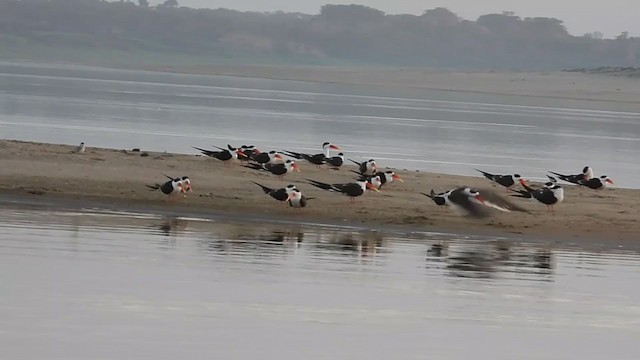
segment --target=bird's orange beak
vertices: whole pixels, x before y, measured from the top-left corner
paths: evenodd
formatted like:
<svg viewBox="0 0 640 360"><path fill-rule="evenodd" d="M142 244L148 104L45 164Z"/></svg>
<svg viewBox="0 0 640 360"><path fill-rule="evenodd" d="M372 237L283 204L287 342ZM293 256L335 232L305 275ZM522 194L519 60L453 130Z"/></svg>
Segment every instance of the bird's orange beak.
<svg viewBox="0 0 640 360"><path fill-rule="evenodd" d="M339 150L341 149L337 146L332 144L328 147L331 149L335 150Z"/></svg>
<svg viewBox="0 0 640 360"><path fill-rule="evenodd" d="M521 185L526 185L526 181L522 178L521 179L520 177L519 182Z"/></svg>
<svg viewBox="0 0 640 360"><path fill-rule="evenodd" d="M282 156L280 154L276 154L275 153L274 158L281 160L283 160Z"/></svg>
<svg viewBox="0 0 640 360"><path fill-rule="evenodd" d="M236 151L238 155L246 156L246 155L243 151L238 149L237 151L236 149Z"/></svg>
<svg viewBox="0 0 640 360"><path fill-rule="evenodd" d="M608 179L607 178L606 182L612 184L613 186L614 182L612 180Z"/></svg>
<svg viewBox="0 0 640 360"><path fill-rule="evenodd" d="M295 163L293 163L292 166L292 168L298 172L300 172L299 166Z"/></svg>
<svg viewBox="0 0 640 360"><path fill-rule="evenodd" d="M404 182L404 180L399 177L399 176L395 174L391 177L395 180L402 182Z"/></svg>
<svg viewBox="0 0 640 360"><path fill-rule="evenodd" d="M483 204L484 204L485 201L483 197L479 194L475 196L476 200L477 200Z"/></svg>
<svg viewBox="0 0 640 360"><path fill-rule="evenodd" d="M379 190L372 184L368 182L366 184L366 188L367 188L374 191L379 192Z"/></svg>

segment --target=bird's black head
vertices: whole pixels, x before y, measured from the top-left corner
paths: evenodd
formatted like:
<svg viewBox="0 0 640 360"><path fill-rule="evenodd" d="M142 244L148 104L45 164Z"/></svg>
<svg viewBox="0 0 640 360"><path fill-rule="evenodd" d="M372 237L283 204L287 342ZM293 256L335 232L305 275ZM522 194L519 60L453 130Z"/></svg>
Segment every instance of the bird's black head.
<svg viewBox="0 0 640 360"><path fill-rule="evenodd" d="M324 142L323 145L323 147L326 146L330 145L330 142Z"/></svg>
<svg viewBox="0 0 640 360"><path fill-rule="evenodd" d="M518 174L514 174L514 178L519 179L522 177Z"/></svg>
<svg viewBox="0 0 640 360"><path fill-rule="evenodd" d="M583 169L583 173L586 173L588 171L589 167L590 166L585 166Z"/></svg>
<svg viewBox="0 0 640 360"><path fill-rule="evenodd" d="M270 154L275 155L276 153L276 151L272 150L273 151L269 151L268 154Z"/></svg>
<svg viewBox="0 0 640 360"><path fill-rule="evenodd" d="M607 175L603 175L599 177L602 179L606 179L607 177Z"/></svg>
<svg viewBox="0 0 640 360"><path fill-rule="evenodd" d="M337 156L344 156L344 155L341 151L340 154L339 152Z"/></svg>

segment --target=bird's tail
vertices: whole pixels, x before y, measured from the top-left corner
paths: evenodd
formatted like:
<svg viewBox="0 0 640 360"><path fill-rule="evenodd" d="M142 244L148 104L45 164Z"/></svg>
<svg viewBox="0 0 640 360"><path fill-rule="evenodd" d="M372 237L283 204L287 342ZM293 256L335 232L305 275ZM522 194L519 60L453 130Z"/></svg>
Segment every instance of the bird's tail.
<svg viewBox="0 0 640 360"><path fill-rule="evenodd" d="M528 190L522 190L508 189L511 191L516 193L518 194L511 194L510 196L514 197L525 198L529 199L532 197Z"/></svg>
<svg viewBox="0 0 640 360"><path fill-rule="evenodd" d="M284 150L281 152L288 156L297 159L304 159L304 154L301 153Z"/></svg>
<svg viewBox="0 0 640 360"><path fill-rule="evenodd" d="M307 179L307 182L308 180L310 184L321 189L326 190L332 190L333 188L331 184L329 184L321 182L316 181L311 179Z"/></svg>
<svg viewBox="0 0 640 360"><path fill-rule="evenodd" d="M153 185L144 185L150 189L150 191L155 191L160 189L161 185L156 183L156 184L152 186Z"/></svg>
<svg viewBox="0 0 640 360"><path fill-rule="evenodd" d="M432 189L430 194L424 193L421 192L421 194L432 199L433 199L434 193L434 192Z"/></svg>
<svg viewBox="0 0 640 360"><path fill-rule="evenodd" d="M483 176L490 180L493 180L493 177L494 175L483 171L478 169L474 169L477 171L481 173L482 173Z"/></svg>
<svg viewBox="0 0 640 360"><path fill-rule="evenodd" d="M272 189L269 188L258 183L254 181L251 181L255 184L261 187L265 194L268 194Z"/></svg>
<svg viewBox="0 0 640 360"><path fill-rule="evenodd" d="M348 160L359 166L362 164L358 162L349 158L348 159Z"/></svg>

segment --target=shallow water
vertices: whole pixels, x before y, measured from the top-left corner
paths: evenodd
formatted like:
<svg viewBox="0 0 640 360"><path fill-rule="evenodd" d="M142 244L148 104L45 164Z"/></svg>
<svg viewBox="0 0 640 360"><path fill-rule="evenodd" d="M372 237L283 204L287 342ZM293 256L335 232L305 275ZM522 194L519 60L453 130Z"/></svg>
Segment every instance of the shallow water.
<svg viewBox="0 0 640 360"><path fill-rule="evenodd" d="M300 224L237 223L228 220L169 217L92 209L63 209L5 206L0 207L0 348L4 358L86 359L90 358L149 359L201 358L242 359L425 359L481 358L504 359L636 359L640 327L639 253L614 246L584 249L577 244L471 237L431 233L400 233Z"/></svg>
<svg viewBox="0 0 640 360"><path fill-rule="evenodd" d="M251 143L265 149L319 152L320 143L328 140L340 145L348 156L360 160L374 157L384 166L476 176L475 167L502 174L517 172L534 179L544 178L547 170L575 173L590 164L598 175L607 174L620 186L640 188L640 105L598 101L589 101L437 91L378 86L358 86L220 76L210 76L127 71L63 65L20 64L0 62L0 134L1 138L72 144L84 141L91 146L193 153L191 146L206 147Z"/></svg>

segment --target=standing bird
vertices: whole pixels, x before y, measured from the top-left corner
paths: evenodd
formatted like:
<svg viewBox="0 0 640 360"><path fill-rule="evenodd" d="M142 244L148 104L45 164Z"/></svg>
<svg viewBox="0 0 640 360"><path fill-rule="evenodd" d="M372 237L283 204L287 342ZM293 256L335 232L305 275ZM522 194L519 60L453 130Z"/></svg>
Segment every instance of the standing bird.
<svg viewBox="0 0 640 360"><path fill-rule="evenodd" d="M311 179L307 179L311 185L327 191L336 192L345 195L349 197L351 202L355 202L355 198L362 195L366 192L366 188L375 191L379 191L373 184L365 180L360 180L352 183L330 184L316 181Z"/></svg>
<svg viewBox="0 0 640 360"><path fill-rule="evenodd" d="M292 190L290 197L288 201L290 207L297 208L302 208L306 207L307 203L308 200L315 199L312 197L307 197L303 195L301 191L296 188Z"/></svg>
<svg viewBox="0 0 640 360"><path fill-rule="evenodd" d="M593 178L593 171L590 166L585 166L582 173L581 174L571 175L565 175L550 171L550 173L555 175L560 179L567 182L580 185L578 182L581 180L587 181Z"/></svg>
<svg viewBox="0 0 640 360"><path fill-rule="evenodd" d="M337 156L327 157L325 160L327 165L335 169L337 169L343 165L344 163L344 155L342 152L335 155Z"/></svg>
<svg viewBox="0 0 640 360"><path fill-rule="evenodd" d="M373 175L369 176L361 176L360 180L368 180L372 179L376 177L378 178L379 186L376 187L379 189L386 184L390 184L394 181L398 181L403 182L405 181L392 171L389 171L382 172L377 172ZM359 173L355 171L351 172Z"/></svg>
<svg viewBox="0 0 640 360"><path fill-rule="evenodd" d="M330 150L341 150L337 146L329 142L325 142L322 146L323 151L324 152L312 155L308 154L289 151L282 151L287 155L297 159L303 159L309 162L318 166L325 164L326 160L330 155Z"/></svg>
<svg viewBox="0 0 640 360"><path fill-rule="evenodd" d="M534 199L534 198L531 191L524 189L526 190L522 190L508 189L511 191L518 193L518 195L514 194L510 196L516 197L530 199ZM551 188L556 184L553 182L549 181L544 184L544 188ZM529 189L533 189L531 188L529 187ZM533 190L537 190L539 189L535 189Z"/></svg>
<svg viewBox="0 0 640 360"><path fill-rule="evenodd" d="M612 180L607 177L609 176L605 175L603 175L598 178L592 178L588 180L579 180L578 183L580 185L585 186L591 189L597 190L601 190L607 187L607 184L614 184Z"/></svg>
<svg viewBox="0 0 640 360"><path fill-rule="evenodd" d="M518 174L508 175L497 175L493 174L477 169L475 170L483 174L483 176L492 181L507 188L507 190L516 184L516 182L522 177Z"/></svg>
<svg viewBox="0 0 640 360"><path fill-rule="evenodd" d="M560 185L554 184L550 187L545 187L538 189L534 189L527 186L524 180L520 178L520 183L524 188L524 189L530 193L533 198L547 206L547 210L553 211L553 206L554 206L560 203L564 200L564 191Z"/></svg>
<svg viewBox="0 0 640 360"><path fill-rule="evenodd" d="M284 162L282 155L281 155L277 152L272 150L272 151L267 152L263 152L256 154L251 155L251 159L259 164L276 164L280 162Z"/></svg>
<svg viewBox="0 0 640 360"><path fill-rule="evenodd" d="M83 142L81 142L74 150L73 152L76 153L84 153L86 149L85 147L85 143Z"/></svg>
<svg viewBox="0 0 640 360"><path fill-rule="evenodd" d="M243 155L238 155L238 160L243 161L247 161L251 159L253 155L257 155L261 153L254 145L242 145L238 148L242 151ZM231 151L232 151L236 149L229 144L228 143L227 148Z"/></svg>
<svg viewBox="0 0 640 360"><path fill-rule="evenodd" d="M364 162L357 162L351 159L349 159L349 160L357 165L358 165L358 171L359 171L361 175L373 175L377 170L377 165L374 159L370 159Z"/></svg>
<svg viewBox="0 0 640 360"><path fill-rule="evenodd" d="M238 159L238 155L243 156L246 155L240 149L236 149L230 150L219 148L221 150L219 151L208 150L196 147L192 148L199 150L203 154L207 156L215 158L224 162L228 165L228 161Z"/></svg>
<svg viewBox="0 0 640 360"><path fill-rule="evenodd" d="M300 172L298 165L292 160L287 160L281 164L255 164L251 163L243 167L245 167L256 170L267 171L275 175L282 177L286 174L291 172L294 170Z"/></svg>
<svg viewBox="0 0 640 360"><path fill-rule="evenodd" d="M153 185L144 185L149 188L153 191L159 190L163 193L172 197L182 192L183 193L185 192L181 178L177 178L168 181L163 184L157 183Z"/></svg>
<svg viewBox="0 0 640 360"><path fill-rule="evenodd" d="M261 187L264 193L279 201L286 202L290 200L292 191L295 189L295 185L289 185L283 188L277 189L273 189L262 185L254 181L251 181L255 184Z"/></svg>
<svg viewBox="0 0 640 360"><path fill-rule="evenodd" d="M174 178L168 175L164 174L163 175L169 179L175 180L176 181L180 180L182 182L182 186L184 190L185 193L191 191L192 191L191 182L189 178L190 177L184 176L180 178Z"/></svg>

